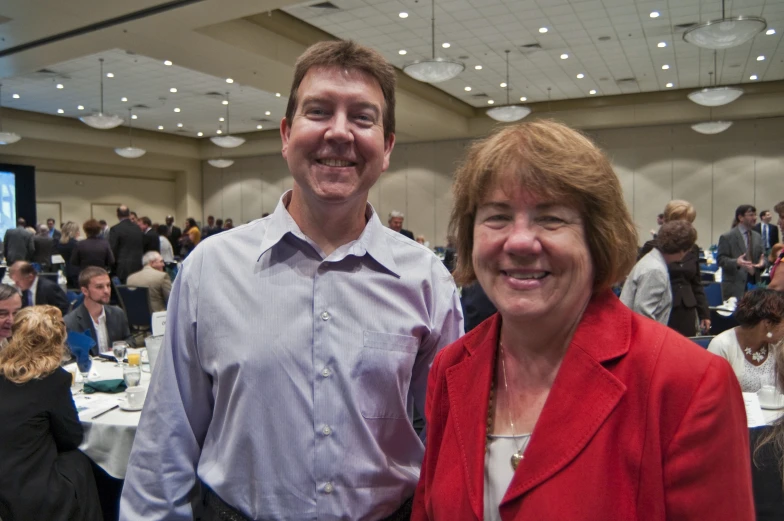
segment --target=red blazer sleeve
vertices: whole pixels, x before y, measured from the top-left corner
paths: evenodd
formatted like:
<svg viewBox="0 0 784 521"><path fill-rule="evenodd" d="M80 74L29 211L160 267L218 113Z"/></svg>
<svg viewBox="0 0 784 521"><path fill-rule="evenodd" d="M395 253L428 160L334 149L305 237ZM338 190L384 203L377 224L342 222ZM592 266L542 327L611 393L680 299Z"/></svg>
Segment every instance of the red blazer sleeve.
<svg viewBox="0 0 784 521"><path fill-rule="evenodd" d="M754 521L754 516L749 439L745 409L739 384L728 363L719 356L710 363L700 384L692 396L686 412L672 438L664 447L664 484L667 521L710 519L716 521Z"/></svg>
<svg viewBox="0 0 784 521"><path fill-rule="evenodd" d="M432 474L443 435L443 418L440 418L440 414L434 413L434 403L436 399L436 395L440 395L438 388L440 384L439 365L444 351L440 351L436 356L429 372L425 408L426 423L428 430L425 452L420 474L420 478L415 492L410 521L428 521L425 498L429 493L428 487L430 478Z"/></svg>

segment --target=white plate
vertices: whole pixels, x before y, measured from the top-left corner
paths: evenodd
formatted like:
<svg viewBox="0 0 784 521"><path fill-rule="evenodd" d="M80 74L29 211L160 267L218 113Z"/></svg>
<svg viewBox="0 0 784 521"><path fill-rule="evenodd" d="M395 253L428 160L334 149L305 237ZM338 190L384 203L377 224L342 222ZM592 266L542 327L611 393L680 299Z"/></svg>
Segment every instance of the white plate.
<svg viewBox="0 0 784 521"><path fill-rule="evenodd" d="M784 409L784 403L778 404L768 404L761 402L760 401L760 406L762 409L771 410L777 410Z"/></svg>
<svg viewBox="0 0 784 521"><path fill-rule="evenodd" d="M141 411L143 406L133 407L126 402L128 401L122 400L119 403L119 405L120 409L133 412L136 411Z"/></svg>

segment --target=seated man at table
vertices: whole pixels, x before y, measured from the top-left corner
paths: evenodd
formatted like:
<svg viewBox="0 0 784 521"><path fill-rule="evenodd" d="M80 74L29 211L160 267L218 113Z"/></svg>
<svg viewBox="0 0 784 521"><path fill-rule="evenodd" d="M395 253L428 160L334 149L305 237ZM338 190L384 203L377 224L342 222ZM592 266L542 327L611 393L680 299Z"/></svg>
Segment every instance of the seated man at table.
<svg viewBox="0 0 784 521"><path fill-rule="evenodd" d="M22 305L21 297L18 290L12 286L0 283L0 351L8 342L12 333L12 327L15 315L21 309Z"/></svg>
<svg viewBox="0 0 784 521"><path fill-rule="evenodd" d="M148 251L142 258L143 269L128 276L127 282L127 286L132 287L148 287L151 312L167 311L166 310L171 290L171 279L164 269L165 265L164 261L160 253L156 251Z"/></svg>
<svg viewBox="0 0 784 521"><path fill-rule="evenodd" d="M24 261L17 261L11 266L9 275L17 287L22 293L22 307L37 305L51 305L59 308L64 316L68 311L69 306L66 295L57 282L46 277L40 277L31 263Z"/></svg>
<svg viewBox="0 0 784 521"><path fill-rule="evenodd" d="M64 317L67 330L80 333L86 333L96 340L96 344L91 351L92 356L111 351L113 342L123 340L127 341L131 347L135 347L135 341L131 335L126 315L121 308L109 305L111 294L111 283L108 273L102 268L92 266L83 270L79 276L79 283L84 299L82 304Z"/></svg>

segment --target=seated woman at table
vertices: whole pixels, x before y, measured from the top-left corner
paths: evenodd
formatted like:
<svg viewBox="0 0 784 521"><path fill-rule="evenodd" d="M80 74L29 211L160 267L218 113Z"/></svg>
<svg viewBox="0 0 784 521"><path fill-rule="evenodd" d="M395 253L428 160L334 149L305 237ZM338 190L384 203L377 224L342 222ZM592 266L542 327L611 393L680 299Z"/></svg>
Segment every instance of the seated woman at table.
<svg viewBox="0 0 784 521"><path fill-rule="evenodd" d="M60 310L52 306L35 306L22 309L15 317L11 341L0 353L0 460L0 518L21 521L35 520L58 521L62 520L99 521L102 516L95 483L89 461L78 449L84 433L70 392L71 375L59 366L65 352L66 331Z"/></svg>
<svg viewBox="0 0 784 521"><path fill-rule="evenodd" d="M637 235L618 180L606 156L585 136L556 122L540 121L506 126L473 145L455 177L450 231L457 237L458 264L454 276L461 285L477 280L500 312L436 355L429 376L426 409L428 431L426 449L411 520L564 520L641 521L690 520L750 521L754 518L748 433L742 396L729 365L667 327L632 312L610 290L636 262Z"/></svg>
<svg viewBox="0 0 784 521"><path fill-rule="evenodd" d="M773 385L775 381L775 361L772 351L774 346L784 339L784 293L766 289L755 289L744 294L733 316L739 325L716 336L709 344L708 351L724 358L729 362L733 369L743 392L757 392L764 385Z"/></svg>

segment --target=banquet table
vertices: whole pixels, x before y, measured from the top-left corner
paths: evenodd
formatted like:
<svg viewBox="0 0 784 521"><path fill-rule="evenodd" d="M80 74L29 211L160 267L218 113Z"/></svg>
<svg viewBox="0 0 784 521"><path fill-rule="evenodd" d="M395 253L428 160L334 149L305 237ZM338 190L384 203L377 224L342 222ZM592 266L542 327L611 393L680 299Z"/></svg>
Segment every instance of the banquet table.
<svg viewBox="0 0 784 521"><path fill-rule="evenodd" d="M111 476L118 479L125 479L128 462L136 431L142 411L127 411L117 408L106 413L95 419L80 417L84 431L84 437L80 450ZM93 370L98 373L99 377L91 376L91 380L123 379L122 367L116 367L115 362L104 361L97 359L93 363ZM112 400L118 402L124 398L124 393L113 394L99 393L94 393L88 396L99 399ZM142 371L142 379L140 385L147 388L150 382L149 366L145 365Z"/></svg>

